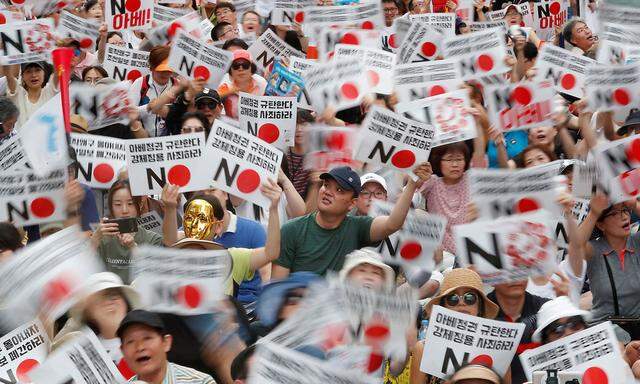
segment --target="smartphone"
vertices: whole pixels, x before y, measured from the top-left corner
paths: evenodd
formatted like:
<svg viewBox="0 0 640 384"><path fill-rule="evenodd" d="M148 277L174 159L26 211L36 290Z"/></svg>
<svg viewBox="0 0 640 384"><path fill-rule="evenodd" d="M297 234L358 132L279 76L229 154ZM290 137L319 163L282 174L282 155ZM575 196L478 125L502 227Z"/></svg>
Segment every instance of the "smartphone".
<svg viewBox="0 0 640 384"><path fill-rule="evenodd" d="M104 221L107 223L118 223L118 229L120 233L133 233L138 231L138 225L137 218L131 217L132 218L109 219Z"/></svg>

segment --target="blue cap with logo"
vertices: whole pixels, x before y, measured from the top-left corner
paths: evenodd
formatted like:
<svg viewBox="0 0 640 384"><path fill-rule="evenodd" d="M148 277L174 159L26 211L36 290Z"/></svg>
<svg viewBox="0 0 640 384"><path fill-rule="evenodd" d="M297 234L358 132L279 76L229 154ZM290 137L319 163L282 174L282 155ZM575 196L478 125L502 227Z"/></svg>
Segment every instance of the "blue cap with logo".
<svg viewBox="0 0 640 384"><path fill-rule="evenodd" d="M334 179L343 189L350 190L354 192L354 197L357 197L361 190L361 183L360 178L356 172L346 165L341 167L337 167L327 172L320 175L320 179L324 180L330 178Z"/></svg>

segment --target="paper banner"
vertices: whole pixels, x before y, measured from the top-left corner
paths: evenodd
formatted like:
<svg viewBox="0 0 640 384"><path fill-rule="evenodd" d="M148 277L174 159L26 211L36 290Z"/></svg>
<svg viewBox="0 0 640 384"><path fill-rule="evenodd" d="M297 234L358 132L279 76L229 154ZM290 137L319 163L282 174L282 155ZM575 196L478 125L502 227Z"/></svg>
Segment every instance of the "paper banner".
<svg viewBox="0 0 640 384"><path fill-rule="evenodd" d="M506 50L504 39L504 35L500 29L490 29L452 37L444 40L443 45L444 57L457 60L459 65L463 80L470 80L491 75L498 75L509 71L511 69L505 64Z"/></svg>
<svg viewBox="0 0 640 384"><path fill-rule="evenodd" d="M296 128L297 111L296 104L296 98L292 97L262 96L256 96L243 92L240 93L239 110L239 121L241 129L284 151L290 146L294 146L294 139Z"/></svg>
<svg viewBox="0 0 640 384"><path fill-rule="evenodd" d="M305 148L304 169L327 171L339 166L348 166L356 169L360 163L354 160L352 156L353 150L355 148L358 131L356 129L348 127L336 127L316 124L308 126L305 130Z"/></svg>
<svg viewBox="0 0 640 384"><path fill-rule="evenodd" d="M10 332L0 339L0 369L3 371L0 374L0 382L8 383L25 382L31 382L31 372L44 362L47 357L49 349L50 341L46 331L40 321L36 320L20 326Z"/></svg>
<svg viewBox="0 0 640 384"><path fill-rule="evenodd" d="M86 19L67 11L60 12L60 18L58 30L62 35L76 38L79 42L81 47L92 51L96 51L96 43L99 37L99 24L97 21L90 19Z"/></svg>
<svg viewBox="0 0 640 384"><path fill-rule="evenodd" d="M149 52L140 51L110 44L107 44L105 50L105 58L103 63L103 67L107 72L109 77L117 81L121 81L128 80L133 82L138 78L150 74L148 62Z"/></svg>
<svg viewBox="0 0 640 384"><path fill-rule="evenodd" d="M188 13L173 21L155 27L145 32L145 36L150 40L153 45L165 45L173 39L177 34L180 29L188 33L197 39L204 39L200 25L202 21L199 13L195 11Z"/></svg>
<svg viewBox="0 0 640 384"><path fill-rule="evenodd" d="M600 145L594 149L599 170L600 180L600 184L605 190L609 196L610 204L616 204L627 200L636 199L640 192L640 133L626 138L610 142Z"/></svg>
<svg viewBox="0 0 640 384"><path fill-rule="evenodd" d="M105 8L104 13L104 19L108 27L108 31L131 30L144 30L152 26L154 7L154 0L105 0L104 4Z"/></svg>
<svg viewBox="0 0 640 384"><path fill-rule="evenodd" d="M540 126L554 126L552 118L553 108L552 102L556 93L552 83L548 81L532 82L508 83L503 85L486 87L484 91L484 96L488 106L488 113L490 121L495 127L503 132L527 129Z"/></svg>
<svg viewBox="0 0 640 384"><path fill-rule="evenodd" d="M56 47L56 38L54 34L54 24L53 19L46 19L41 19L7 24L0 26L0 37L2 44L0 60L0 64L5 65L19 64L37 61L50 61L50 51Z"/></svg>
<svg viewBox="0 0 640 384"><path fill-rule="evenodd" d="M427 24L417 22L412 24L411 28L407 32L397 54L397 63L404 64L415 62L421 62L434 60L442 54L441 48L444 35Z"/></svg>
<svg viewBox="0 0 640 384"><path fill-rule="evenodd" d="M285 57L283 58L296 57L305 57L304 53L297 50L286 43L276 34L269 29L268 29L249 47L248 51L251 53L254 62L258 68L266 72L270 71L275 59Z"/></svg>
<svg viewBox="0 0 640 384"><path fill-rule="evenodd" d="M584 88L586 73L588 67L595 64L595 60L589 58L549 44L544 44L538 56L536 63L537 73L533 81L538 81L549 80L553 82L556 89L559 92L565 93L578 98L582 98L584 94Z"/></svg>
<svg viewBox="0 0 640 384"><path fill-rule="evenodd" d="M156 4L154 8L153 15L153 21L159 24L163 24L171 22L183 16L189 12L191 8L173 8L157 4ZM165 0L161 3L167 3Z"/></svg>
<svg viewBox="0 0 640 384"><path fill-rule="evenodd" d="M553 41L556 27L562 27L568 19L568 14L569 2L565 0L542 0L541 2L533 3L534 26L537 35L541 40L548 41Z"/></svg>
<svg viewBox="0 0 640 384"><path fill-rule="evenodd" d="M0 172L1 170L4 176L15 171L21 171L29 169L27 158L22 146L20 136L16 133L3 141L0 145Z"/></svg>
<svg viewBox="0 0 640 384"><path fill-rule="evenodd" d="M360 105L362 99L370 90L369 82L366 76L366 69L364 64L361 60L355 59L351 59L333 60L324 64L319 64L303 72L303 79L307 90L311 100L311 104L316 112L321 113L328 107L331 107L338 111Z"/></svg>
<svg viewBox="0 0 640 384"><path fill-rule="evenodd" d="M440 60L399 65L395 66L394 82L399 106L409 102L459 90L463 85L462 77L459 66L455 60L451 59Z"/></svg>
<svg viewBox="0 0 640 384"><path fill-rule="evenodd" d="M110 137L86 134L71 133L70 138L70 144L76 152L78 167L77 177L79 182L90 187L100 189L108 189L117 180L119 172L127 165L127 154L126 141Z"/></svg>
<svg viewBox="0 0 640 384"><path fill-rule="evenodd" d="M446 37L451 37L455 36L455 19L456 17L454 13L426 13L420 14L410 15L410 19L414 25L417 24L422 24L437 30L441 33Z"/></svg>
<svg viewBox="0 0 640 384"><path fill-rule="evenodd" d="M594 111L608 111L640 107L640 63L629 65L601 65L589 67L587 70L585 82L585 90L590 109Z"/></svg>
<svg viewBox="0 0 640 384"><path fill-rule="evenodd" d="M381 50L374 49L353 45L339 44L335 46L335 59L338 60L345 58L356 58L364 62L366 70L366 76L370 87L372 87L371 92L388 95L392 93L393 89L393 82L395 55Z"/></svg>
<svg viewBox="0 0 640 384"><path fill-rule="evenodd" d="M273 9L271 13L271 24L276 25L292 25L301 24L304 20L304 15L303 10L305 7L312 6L317 3L313 0L273 0Z"/></svg>
<svg viewBox="0 0 640 384"><path fill-rule="evenodd" d="M357 29L349 28L323 28L320 32L317 43L318 57L321 62L325 62L329 60L333 57L335 46L339 44L361 46L359 47L374 49L378 46L378 42L380 38L380 31L376 30Z"/></svg>
<svg viewBox="0 0 640 384"><path fill-rule="evenodd" d="M608 23L604 23L601 27L601 32L599 37L597 55L596 57L598 62L606 65L621 64L628 64L636 62L640 60L640 48L637 47L640 45L640 30L636 29L632 26L620 25L616 25Z"/></svg>
<svg viewBox="0 0 640 384"><path fill-rule="evenodd" d="M346 6L341 5L329 6L315 6L305 8L301 17L305 26L314 29L331 26L344 27L354 27L371 30L379 30L384 28L384 22L381 2L373 1L375 2L364 2L361 4L354 4Z"/></svg>
<svg viewBox="0 0 640 384"><path fill-rule="evenodd" d="M116 124L121 124L128 125L129 121L128 115L130 106L133 105L128 96L129 90L132 85L128 82L119 82L119 83L97 87L88 84L80 83L72 83L71 87L70 102L73 114L79 115L87 120L89 124L88 129L90 131Z"/></svg>

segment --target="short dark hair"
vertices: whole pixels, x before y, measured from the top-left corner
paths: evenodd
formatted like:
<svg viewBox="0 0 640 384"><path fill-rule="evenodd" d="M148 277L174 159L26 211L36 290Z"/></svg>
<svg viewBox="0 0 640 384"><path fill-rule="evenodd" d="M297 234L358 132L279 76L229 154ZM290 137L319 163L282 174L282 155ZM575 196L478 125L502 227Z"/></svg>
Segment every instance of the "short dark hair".
<svg viewBox="0 0 640 384"><path fill-rule="evenodd" d="M441 177L443 176L441 169L441 161L444 156L448 153L455 152L459 152L463 154L465 162L465 171L469 169L471 157L471 154L469 149L465 142L457 142L453 143L435 147L431 152L429 163L430 161L432 168L434 174Z"/></svg>
<svg viewBox="0 0 640 384"><path fill-rule="evenodd" d="M211 124L203 113L199 111L194 111L192 112L187 112L183 114L181 119L180 126L182 129L182 125L189 119L194 118L199 120L202 124L204 128L205 136L207 139L211 129Z"/></svg>
<svg viewBox="0 0 640 384"><path fill-rule="evenodd" d="M213 208L214 217L218 220L222 220L224 216L224 208L218 198L214 196L201 193L196 193L190 197L183 207L186 213L187 208L192 201L198 199L203 200L209 203Z"/></svg>
<svg viewBox="0 0 640 384"><path fill-rule="evenodd" d="M226 8L233 12L236 12L236 8L235 7L232 3L222 1L224 2L218 2L214 8L213 13L216 14L216 13L219 9L223 9Z"/></svg>
<svg viewBox="0 0 640 384"><path fill-rule="evenodd" d="M95 66L89 66L85 68L82 72L81 77L84 82L86 75L90 70L94 70L96 71L105 78L109 76L107 72L102 66L98 65L93 65Z"/></svg>
<svg viewBox="0 0 640 384"><path fill-rule="evenodd" d="M227 40L226 40L222 47L223 50L228 50L229 47L234 46L239 47L242 49L246 50L250 47L249 46L245 41L239 38L235 38Z"/></svg>
<svg viewBox="0 0 640 384"><path fill-rule="evenodd" d="M98 0L86 0L83 6L84 11L87 12L95 5L98 3Z"/></svg>
<svg viewBox="0 0 640 384"><path fill-rule="evenodd" d="M212 31L212 38L216 41L218 41L223 33L223 29L227 26L231 26L231 24L223 21L224 22L218 22L214 27Z"/></svg>
<svg viewBox="0 0 640 384"><path fill-rule="evenodd" d="M257 345L253 344L242 351L236 356L232 362L230 369L231 373L231 378L234 380L246 380L248 376L249 370L248 362L250 358L254 355Z"/></svg>
<svg viewBox="0 0 640 384"><path fill-rule="evenodd" d="M526 41L523 47L523 54L526 60L531 60L535 59L538 55L538 50L537 46L533 43L529 41Z"/></svg>
<svg viewBox="0 0 640 384"><path fill-rule="evenodd" d="M573 18L565 23L562 33L564 40L572 44L573 30L573 29L577 23L582 23L586 25L587 25L585 21L579 18Z"/></svg>
<svg viewBox="0 0 640 384"><path fill-rule="evenodd" d="M17 107L9 98L4 96L0 96L0 123L10 118L19 116L20 111Z"/></svg>
<svg viewBox="0 0 640 384"><path fill-rule="evenodd" d="M16 227L10 223L6 222L0 222L0 250L8 250L15 251L23 246L22 241L22 237L20 233Z"/></svg>
<svg viewBox="0 0 640 384"><path fill-rule="evenodd" d="M313 123L315 122L315 118L311 112L305 109L298 108L297 111L297 124L308 123Z"/></svg>
<svg viewBox="0 0 640 384"><path fill-rule="evenodd" d="M150 50L149 55L149 66L152 71L158 66L165 60L168 59L170 52L170 47L166 46L155 46Z"/></svg>
<svg viewBox="0 0 640 384"><path fill-rule="evenodd" d="M523 168L525 167L525 158L526 154L534 150L538 150L542 152L552 161L557 160L557 156L551 151L545 147L541 145L537 144L531 144L524 149L521 153L519 157L519 162L518 167Z"/></svg>

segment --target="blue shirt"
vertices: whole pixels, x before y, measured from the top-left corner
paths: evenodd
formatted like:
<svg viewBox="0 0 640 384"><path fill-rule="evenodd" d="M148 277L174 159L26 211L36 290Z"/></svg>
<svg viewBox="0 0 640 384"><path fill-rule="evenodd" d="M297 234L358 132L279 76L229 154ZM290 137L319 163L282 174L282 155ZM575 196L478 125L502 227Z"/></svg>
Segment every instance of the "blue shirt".
<svg viewBox="0 0 640 384"><path fill-rule="evenodd" d="M505 133L504 136L505 146L509 160L513 158L523 151L528 145L528 130L519 130ZM487 154L489 158L489 168L498 168L497 157L497 150L495 144L491 141L490 141L487 148Z"/></svg>

